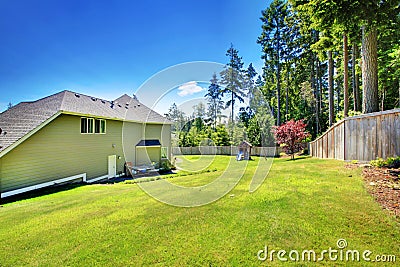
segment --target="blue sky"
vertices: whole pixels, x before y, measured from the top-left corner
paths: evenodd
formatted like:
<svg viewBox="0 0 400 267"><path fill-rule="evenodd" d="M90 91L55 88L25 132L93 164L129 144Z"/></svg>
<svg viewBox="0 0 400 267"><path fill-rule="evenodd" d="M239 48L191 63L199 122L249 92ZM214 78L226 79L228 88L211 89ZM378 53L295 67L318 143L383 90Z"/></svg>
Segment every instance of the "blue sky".
<svg viewBox="0 0 400 267"><path fill-rule="evenodd" d="M160 71L178 64L195 61L227 62L225 54L231 43L237 48L247 67L250 62L260 71L264 62L260 59L261 47L255 42L261 31L260 12L269 5L270 0L264 1L255 0L189 1L174 0L168 1L103 1L19 0L8 1L4 0L0 2L0 111L4 110L9 102L16 104L22 101L32 101L66 89L106 99L114 99L125 93L131 94L137 92L139 99L148 105L155 95L160 95L159 88L153 86L138 92L139 87ZM189 74L184 72L178 80L182 84L187 82L209 78L200 78L194 73ZM195 92L190 95L180 96L176 93L169 96L163 105L163 109L171 101L179 102L180 97L197 97ZM196 94L204 95L203 91Z"/></svg>

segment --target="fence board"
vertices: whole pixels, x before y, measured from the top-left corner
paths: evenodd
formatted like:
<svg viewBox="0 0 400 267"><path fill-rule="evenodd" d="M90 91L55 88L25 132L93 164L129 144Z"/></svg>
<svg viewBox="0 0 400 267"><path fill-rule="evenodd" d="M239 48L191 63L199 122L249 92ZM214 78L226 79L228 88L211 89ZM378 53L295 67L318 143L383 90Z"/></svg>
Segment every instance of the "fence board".
<svg viewBox="0 0 400 267"><path fill-rule="evenodd" d="M382 119L381 117L377 117L376 120L376 132L377 140L382 140L382 128L381 123ZM376 142L376 156L381 158L383 157L382 154L383 149L382 148L382 141L380 142Z"/></svg>
<svg viewBox="0 0 400 267"><path fill-rule="evenodd" d="M315 157L324 158L332 158L346 160L352 160L369 161L380 157L384 158L400 156L400 109L391 110L367 114L346 118L334 125L321 136L310 143L310 154Z"/></svg>
<svg viewBox="0 0 400 267"><path fill-rule="evenodd" d="M400 113L396 115L398 116L394 116L394 121L395 121L393 125L394 127L394 131L393 139L397 142L395 148L395 153L396 155L400 155L400 146L399 142L400 130Z"/></svg>
<svg viewBox="0 0 400 267"><path fill-rule="evenodd" d="M220 146L216 147L210 146L201 146L197 147L172 147L172 154L175 155L237 155L239 149L235 146ZM252 147L251 151L251 155L253 156L274 157L279 155L283 150L279 147Z"/></svg>

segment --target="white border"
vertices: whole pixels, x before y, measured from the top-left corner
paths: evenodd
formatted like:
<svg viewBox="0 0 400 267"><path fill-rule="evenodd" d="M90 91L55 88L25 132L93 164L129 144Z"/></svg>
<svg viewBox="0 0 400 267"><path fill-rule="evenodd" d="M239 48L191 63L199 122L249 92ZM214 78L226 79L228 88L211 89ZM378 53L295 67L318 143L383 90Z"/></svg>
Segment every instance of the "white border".
<svg viewBox="0 0 400 267"><path fill-rule="evenodd" d="M82 178L83 183L84 182L88 182L86 180L86 173L82 173L77 175L60 179L48 182L35 185L19 189L10 191L3 193L1 193L1 198L2 198L18 194L42 188L61 183L66 182L80 178Z"/></svg>
<svg viewBox="0 0 400 267"><path fill-rule="evenodd" d="M104 175L102 176L88 180L83 181L87 183L92 183L97 181L102 180L108 179L108 175Z"/></svg>
<svg viewBox="0 0 400 267"><path fill-rule="evenodd" d="M81 173L83 174L80 174L64 178L48 182L35 185L23 188L10 191L3 193L1 193L0 198L2 198L19 194L38 189L58 184L81 178L84 183L91 183L102 180L108 179L108 175L106 175L102 176L88 180L87 181L87 177L86 173ZM125 175L125 173L120 173L122 174L116 175L116 177L120 177Z"/></svg>

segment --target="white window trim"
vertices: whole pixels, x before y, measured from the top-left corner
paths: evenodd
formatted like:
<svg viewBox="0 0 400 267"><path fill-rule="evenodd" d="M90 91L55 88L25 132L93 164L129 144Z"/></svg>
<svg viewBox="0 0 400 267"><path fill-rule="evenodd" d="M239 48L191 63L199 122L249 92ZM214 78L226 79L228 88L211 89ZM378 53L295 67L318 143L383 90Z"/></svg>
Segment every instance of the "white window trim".
<svg viewBox="0 0 400 267"><path fill-rule="evenodd" d="M88 118L86 117L81 117L80 122L80 132L81 134L85 135L89 134L88 131ZM86 121L86 128L84 132L82 133L82 119L85 119Z"/></svg>
<svg viewBox="0 0 400 267"><path fill-rule="evenodd" d="M84 135L93 134L106 134L107 130L107 124L105 119L99 119L88 117L81 117L80 124L80 133ZM100 122L99 129L101 132L101 121L104 121L104 133L96 133L96 123L97 119ZM86 119L86 128L84 133L82 133L82 119ZM89 132L89 120L91 120L93 121L92 128L92 132Z"/></svg>
<svg viewBox="0 0 400 267"><path fill-rule="evenodd" d="M95 119L95 121L99 121L100 125L99 126L99 130L100 132L98 133L95 132L95 134L106 134L106 128L107 130L106 124L106 120L104 119ZM104 133L101 132L101 122L103 121L104 123Z"/></svg>

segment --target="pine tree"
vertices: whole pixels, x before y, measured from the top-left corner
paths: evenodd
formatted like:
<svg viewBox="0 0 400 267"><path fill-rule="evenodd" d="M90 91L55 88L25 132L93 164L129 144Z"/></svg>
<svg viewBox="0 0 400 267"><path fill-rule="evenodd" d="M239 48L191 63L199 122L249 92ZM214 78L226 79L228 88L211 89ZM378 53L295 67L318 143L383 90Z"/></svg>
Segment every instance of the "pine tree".
<svg viewBox="0 0 400 267"><path fill-rule="evenodd" d="M225 65L224 70L222 70L220 74L221 78L221 84L225 86L221 89L222 96L228 95L229 99L226 103L226 108L230 106L231 108L231 121L234 125L234 108L236 100L242 103L244 102L245 93L243 92L245 87L245 77L243 69L243 63L242 59L239 55L237 50L233 47L232 43L231 46L227 51L226 55L229 59L229 62Z"/></svg>
<svg viewBox="0 0 400 267"><path fill-rule="evenodd" d="M218 83L218 79L216 73L214 73L212 78L210 81L211 83L205 96L207 98L208 104L208 116L210 119L213 126L214 130L216 130L217 120L218 117L221 113L222 108L223 110L223 101L221 100L222 94L221 89Z"/></svg>
<svg viewBox="0 0 400 267"><path fill-rule="evenodd" d="M256 84L254 79L257 75L257 73L252 64L251 62L245 72L246 83L247 97L251 99L253 94L256 87Z"/></svg>
<svg viewBox="0 0 400 267"><path fill-rule="evenodd" d="M173 131L179 131L183 130L185 123L185 115L183 111L179 110L176 104L177 103L173 103L170 108L169 107L168 113L164 114L167 118L169 120L173 122L171 129Z"/></svg>
<svg viewBox="0 0 400 267"><path fill-rule="evenodd" d="M308 1L296 0L291 0L297 10L307 10L316 28L331 29L332 27L343 34L343 77L344 99L344 113L347 113L349 107L348 94L348 81L347 77L348 55L347 43L348 35L354 28L362 28L362 74L363 96L363 113L378 111L379 107L378 102L378 31L381 27L398 18L399 10L399 0L393 0L382 1L378 0L360 0L356 1L340 0L312 0ZM357 91L354 97L357 100Z"/></svg>
<svg viewBox="0 0 400 267"><path fill-rule="evenodd" d="M262 46L263 52L262 59L264 59L265 65L264 69L270 69L274 72L276 81L276 101L277 99L276 115L277 125L280 125L281 121L281 75L282 63L287 55L287 44L289 28L285 20L288 16L287 2L281 0L274 0L266 10L262 11L261 21L263 22L261 35L256 42Z"/></svg>

